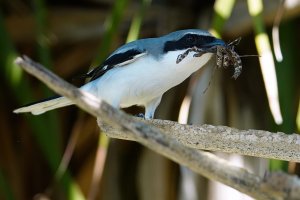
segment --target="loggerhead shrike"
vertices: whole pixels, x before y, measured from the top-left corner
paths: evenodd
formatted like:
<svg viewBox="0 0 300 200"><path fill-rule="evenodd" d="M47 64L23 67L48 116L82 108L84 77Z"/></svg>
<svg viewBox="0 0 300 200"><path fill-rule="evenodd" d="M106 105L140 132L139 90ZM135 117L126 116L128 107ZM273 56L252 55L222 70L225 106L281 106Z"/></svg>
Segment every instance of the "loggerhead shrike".
<svg viewBox="0 0 300 200"><path fill-rule="evenodd" d="M104 100L115 108L123 108L138 105L145 107L145 118L150 119L154 117L154 113L161 100L163 94L173 87L179 84L189 77L192 73L204 66L210 59L214 52L206 51L204 49L211 49L216 46L226 46L225 42L212 36L209 32L196 29L190 29L173 32L163 36L155 38L140 39L126 44L122 46L115 51L98 67L85 74L85 77L90 78L89 82L82 86L80 89L90 93ZM47 111L74 104L70 100L64 97L56 97L16 109L14 113L30 112L35 115L41 114ZM189 53L181 62L176 62L179 56L191 48L203 49L203 52L197 56L196 53Z"/></svg>

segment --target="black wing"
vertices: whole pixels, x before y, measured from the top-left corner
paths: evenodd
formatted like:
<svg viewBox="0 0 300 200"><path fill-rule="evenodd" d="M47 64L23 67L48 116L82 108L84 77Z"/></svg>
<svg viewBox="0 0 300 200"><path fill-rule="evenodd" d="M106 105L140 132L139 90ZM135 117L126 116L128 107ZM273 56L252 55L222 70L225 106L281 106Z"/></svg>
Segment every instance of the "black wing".
<svg viewBox="0 0 300 200"><path fill-rule="evenodd" d="M113 68L118 66L122 66L135 61L138 58L146 54L147 53L143 50L131 49L130 50L122 52L117 52L112 55L105 60L101 65L91 70L91 71L84 75L84 77L88 78L92 78L89 80L92 81L100 77L108 71Z"/></svg>

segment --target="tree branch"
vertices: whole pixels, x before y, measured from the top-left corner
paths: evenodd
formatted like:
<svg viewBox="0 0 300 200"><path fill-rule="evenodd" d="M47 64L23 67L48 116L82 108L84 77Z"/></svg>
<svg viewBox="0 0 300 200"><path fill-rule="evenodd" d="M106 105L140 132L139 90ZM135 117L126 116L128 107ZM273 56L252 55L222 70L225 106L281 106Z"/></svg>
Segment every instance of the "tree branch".
<svg viewBox="0 0 300 200"><path fill-rule="evenodd" d="M218 151L265 158L273 159L277 159L289 161L300 162L300 134L286 134L280 132L276 133L260 130L240 130L224 126L200 125L190 125L180 124L176 122L165 120L159 120L155 119L151 120L144 120L137 118L136 120L144 122L160 129L160 131L169 136L174 138L184 145L191 148L202 150ZM111 127L107 124L102 124L101 128L111 137L120 139L135 140L130 135L121 133L124 132Z"/></svg>
<svg viewBox="0 0 300 200"><path fill-rule="evenodd" d="M219 181L251 196L258 199L296 199L300 197L299 186L280 189L268 182L268 175L264 179L241 168L233 166L226 161L217 157L210 153L199 151L186 146L208 149L207 148L228 152L236 152L240 148L229 150L229 146L224 143L230 142L230 138L236 141L242 142L249 148L247 142L253 143L254 139L264 138L271 143L270 139L276 142L285 140L283 136L279 138L271 136L271 133L259 131L252 130L247 132L240 131L226 127L214 127L209 125L201 126L194 126L182 125L175 122L160 120L147 121L134 118L117 109L113 108L105 102L97 98L92 95L81 91L70 84L62 80L39 64L26 57L23 59L18 57L15 62L21 66L28 72L36 77L57 93L67 97L81 108L98 118L98 123L100 127L107 131L107 134L112 137L135 140L155 151L162 154L178 163L188 167L194 171L208 178ZM221 141L226 147L222 148L221 143L209 143L212 139L209 135L215 132L214 137ZM298 137L292 139L294 145L299 149L299 145L297 146ZM276 149L271 150L277 155L284 148ZM299 161L299 155L294 156L294 152L290 156ZM222 135L226 136L226 141L222 141ZM196 142L191 139L187 140L189 134ZM199 145L201 140L207 141ZM215 148L213 144L218 144ZM266 148L269 150L271 146ZM256 155L255 151L252 155ZM257 145L258 147L264 145Z"/></svg>

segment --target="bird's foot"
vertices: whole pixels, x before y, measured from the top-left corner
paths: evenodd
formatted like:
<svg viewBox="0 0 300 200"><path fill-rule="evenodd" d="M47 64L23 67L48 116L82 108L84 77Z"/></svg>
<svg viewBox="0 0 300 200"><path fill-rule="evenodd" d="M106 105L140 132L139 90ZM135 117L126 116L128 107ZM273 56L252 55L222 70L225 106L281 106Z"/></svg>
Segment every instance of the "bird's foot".
<svg viewBox="0 0 300 200"><path fill-rule="evenodd" d="M145 119L145 115L142 113L138 113L140 114L136 114L135 116L140 118Z"/></svg>

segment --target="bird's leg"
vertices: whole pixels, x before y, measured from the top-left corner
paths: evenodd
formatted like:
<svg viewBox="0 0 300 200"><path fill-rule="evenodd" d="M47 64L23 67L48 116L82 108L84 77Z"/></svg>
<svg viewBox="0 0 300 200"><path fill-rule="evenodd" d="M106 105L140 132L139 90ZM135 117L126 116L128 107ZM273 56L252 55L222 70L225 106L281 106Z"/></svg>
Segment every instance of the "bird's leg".
<svg viewBox="0 0 300 200"><path fill-rule="evenodd" d="M154 115L155 111L161 100L162 96L155 98L148 102L145 106L145 119L153 119L154 117Z"/></svg>
<svg viewBox="0 0 300 200"><path fill-rule="evenodd" d="M145 115L143 113L139 113L134 116L144 119L145 119Z"/></svg>

